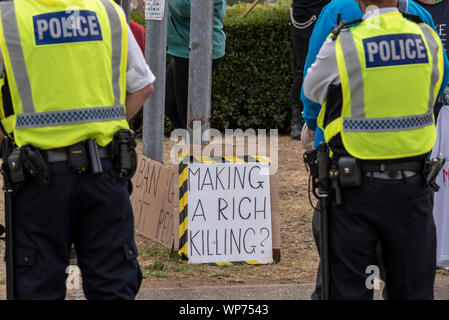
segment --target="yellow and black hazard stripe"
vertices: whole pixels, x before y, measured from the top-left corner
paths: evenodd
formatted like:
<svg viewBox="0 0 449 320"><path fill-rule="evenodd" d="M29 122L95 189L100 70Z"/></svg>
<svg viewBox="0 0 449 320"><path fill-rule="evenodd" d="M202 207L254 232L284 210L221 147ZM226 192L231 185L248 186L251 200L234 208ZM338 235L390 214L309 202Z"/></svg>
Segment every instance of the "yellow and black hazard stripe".
<svg viewBox="0 0 449 320"><path fill-rule="evenodd" d="M188 260L187 253L188 217L188 164L183 162L179 163L179 249L178 253L183 260Z"/></svg>
<svg viewBox="0 0 449 320"><path fill-rule="evenodd" d="M178 254L181 258L181 261L188 261L188 163L206 163L210 164L221 163L269 163L270 161L267 157L261 156L243 156L239 157L235 156L210 157L204 156L191 156L179 155L181 160L179 166L179 247ZM254 265L260 263L257 261L239 261L237 262L226 262L208 263L208 265L224 265L245 264Z"/></svg>

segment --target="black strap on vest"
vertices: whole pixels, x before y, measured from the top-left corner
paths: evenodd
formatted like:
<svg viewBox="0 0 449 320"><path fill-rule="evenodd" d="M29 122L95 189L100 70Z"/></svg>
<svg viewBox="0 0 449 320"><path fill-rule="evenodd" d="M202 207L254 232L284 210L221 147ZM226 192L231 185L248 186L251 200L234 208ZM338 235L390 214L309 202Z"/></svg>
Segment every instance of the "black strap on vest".
<svg viewBox="0 0 449 320"><path fill-rule="evenodd" d="M6 73L5 74L5 80L4 78L5 83L1 89L3 102L3 108L5 116L6 117L13 115L14 113L11 96L11 92L10 94L8 79Z"/></svg>
<svg viewBox="0 0 449 320"><path fill-rule="evenodd" d="M424 23L420 17L419 16L406 13L403 13L401 12L404 18L405 18L413 22L418 24L420 23Z"/></svg>
<svg viewBox="0 0 449 320"><path fill-rule="evenodd" d="M341 30L348 27L349 25L361 22L364 20L362 19L358 19L348 22L344 21L344 20L340 22L333 28L332 32L333 36L332 35L332 40L336 40Z"/></svg>

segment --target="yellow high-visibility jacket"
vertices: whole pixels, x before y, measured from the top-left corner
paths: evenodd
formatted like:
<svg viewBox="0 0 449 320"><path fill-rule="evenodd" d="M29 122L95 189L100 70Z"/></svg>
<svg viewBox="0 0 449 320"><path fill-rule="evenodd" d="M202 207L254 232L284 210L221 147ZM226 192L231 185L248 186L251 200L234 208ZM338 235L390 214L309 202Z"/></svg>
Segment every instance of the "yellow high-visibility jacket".
<svg viewBox="0 0 449 320"><path fill-rule="evenodd" d="M104 146L111 142L116 131L129 128L126 118L125 101L126 95L127 35L126 19L120 9L112 0L16 0L12 2L0 2L0 55L3 59L13 106L14 115L6 115L2 107L0 115L3 126L8 133L14 135L15 142L19 147L26 144L31 144L42 149L49 149L68 146L87 139L96 138L99 145Z"/></svg>
<svg viewBox="0 0 449 320"><path fill-rule="evenodd" d="M406 158L424 154L430 151L435 143L436 135L434 122L433 109L442 81L444 72L443 49L439 38L432 28L422 23L418 24L405 19L400 12L391 12L372 17L351 28L342 30L336 40L336 55L341 82L342 100L340 107L339 116L333 119L327 119L327 100L323 107L318 118L318 125L323 128L327 143L339 134L347 152L356 158L369 160Z"/></svg>

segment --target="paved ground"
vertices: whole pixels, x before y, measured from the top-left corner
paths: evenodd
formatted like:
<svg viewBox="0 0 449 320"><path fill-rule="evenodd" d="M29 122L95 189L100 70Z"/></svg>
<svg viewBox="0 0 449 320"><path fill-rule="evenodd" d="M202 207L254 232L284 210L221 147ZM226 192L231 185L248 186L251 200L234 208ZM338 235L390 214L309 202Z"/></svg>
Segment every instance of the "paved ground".
<svg viewBox="0 0 449 320"><path fill-rule="evenodd" d="M138 300L309 300L315 284L300 284L298 285L275 285L243 286L211 287L192 288L156 289L145 288L140 291L137 297ZM435 300L449 300L449 276L435 280ZM84 299L83 294L79 291L72 290L68 292L68 299ZM375 290L375 300L382 300L381 294L383 286L381 286L381 290Z"/></svg>
<svg viewBox="0 0 449 320"><path fill-rule="evenodd" d="M181 288L167 288L159 289L145 288L141 289L136 300L309 300L315 284L311 284L285 285L235 286L219 287ZM435 300L449 300L449 277L440 277L435 282ZM67 295L67 300L83 300L84 296L81 290L68 290ZM381 294L383 286L382 285L380 290L375 290L375 300L382 300ZM5 287L0 285L0 299L5 300Z"/></svg>

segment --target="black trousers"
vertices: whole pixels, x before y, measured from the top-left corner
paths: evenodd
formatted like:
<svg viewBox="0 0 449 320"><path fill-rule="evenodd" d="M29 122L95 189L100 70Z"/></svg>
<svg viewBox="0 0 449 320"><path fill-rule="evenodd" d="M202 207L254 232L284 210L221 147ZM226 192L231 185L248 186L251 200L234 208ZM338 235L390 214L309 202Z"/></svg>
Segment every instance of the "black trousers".
<svg viewBox="0 0 449 320"><path fill-rule="evenodd" d="M26 182L19 190L14 200L14 212L16 299L37 300L64 299L66 292L66 282L71 246L74 243L82 276L82 285L86 299L134 299L140 287L142 276L137 259L138 254L134 238L134 219L128 191L128 181L118 178L119 170L113 167L109 159L102 159L104 174L96 176L90 174L80 175L75 173L63 162L51 164L52 176L50 186L41 186L32 181Z"/></svg>
<svg viewBox="0 0 449 320"><path fill-rule="evenodd" d="M165 113L170 120L175 129L179 128L184 129L187 127L187 111L189 75L189 59L173 56L172 56L167 68L166 77ZM212 71L214 72L218 67L223 58L212 60Z"/></svg>
<svg viewBox="0 0 449 320"><path fill-rule="evenodd" d="M370 275L367 271L367 267L377 265L376 249L379 241L382 247L382 257L385 268L386 286L388 299L412 300L417 299L433 299L434 282L436 265L436 232L432 213L433 207L433 196L429 188L424 186L424 177L420 174L409 178L398 180L387 180L364 177L362 187L344 189L344 204L340 206L333 204L329 205L330 253L331 288L330 299L373 299L373 290L367 287L367 279Z"/></svg>
<svg viewBox="0 0 449 320"><path fill-rule="evenodd" d="M321 300L322 288L322 274L321 251L321 245L320 241L321 233L321 223L320 203L318 202L314 211L312 219L312 231L317 250L320 257L320 261L318 267L316 279L315 288L311 295L311 300ZM376 247L376 252L377 264L379 268L379 275L381 280L385 281L386 277L385 272L385 268L383 263L381 243L378 240ZM388 299L386 290L385 286L382 293L384 300Z"/></svg>

